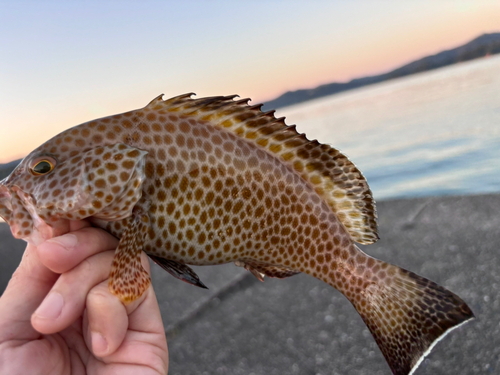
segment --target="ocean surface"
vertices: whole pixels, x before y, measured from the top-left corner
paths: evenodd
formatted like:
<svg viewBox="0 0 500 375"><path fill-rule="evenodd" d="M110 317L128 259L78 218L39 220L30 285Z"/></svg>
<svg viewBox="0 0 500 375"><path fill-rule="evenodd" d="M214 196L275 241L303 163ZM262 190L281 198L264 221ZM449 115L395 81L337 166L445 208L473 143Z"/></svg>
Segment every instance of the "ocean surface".
<svg viewBox="0 0 500 375"><path fill-rule="evenodd" d="M296 124L298 131L306 134L309 139L317 139L340 150L350 158L365 175L376 199L405 198L425 196L475 194L500 192L500 54L489 57L458 64L432 71L413 75L278 109L275 116L285 116L287 125Z"/></svg>
<svg viewBox="0 0 500 375"><path fill-rule="evenodd" d="M306 133L309 139L317 139L342 151L356 164L366 177L376 200L392 198L500 192L500 55L496 55L366 87L300 104L279 109L276 116L286 116L286 124L296 124L298 131Z"/></svg>

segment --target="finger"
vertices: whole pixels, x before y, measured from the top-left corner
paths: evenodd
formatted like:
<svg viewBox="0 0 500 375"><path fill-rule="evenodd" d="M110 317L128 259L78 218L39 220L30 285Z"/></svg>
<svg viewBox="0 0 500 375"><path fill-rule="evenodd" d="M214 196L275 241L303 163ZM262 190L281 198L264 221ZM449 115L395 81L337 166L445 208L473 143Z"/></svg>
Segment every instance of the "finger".
<svg viewBox="0 0 500 375"><path fill-rule="evenodd" d="M134 312L129 315L129 333L124 341L130 341L132 345L128 345L128 349L123 346L121 355L125 357L130 356L133 351L133 341L148 342L158 355L158 358L162 359L163 364L155 364L161 368L168 369L168 351L164 325L163 324L158 302L152 287L150 287L145 299L137 308ZM149 366L154 366L151 362Z"/></svg>
<svg viewBox="0 0 500 375"><path fill-rule="evenodd" d="M118 239L101 229L86 226L78 230L46 241L38 246L37 250L40 258L45 266L54 272L59 273L63 273L70 270L87 258L97 253L114 249L118 246Z"/></svg>
<svg viewBox="0 0 500 375"><path fill-rule="evenodd" d="M122 343L128 328L128 318L126 308L117 297L111 294L107 282L103 282L91 290L87 297L86 306L86 310L88 325L85 331L86 342L89 349L98 357L104 357L109 355L115 351Z"/></svg>
<svg viewBox="0 0 500 375"><path fill-rule="evenodd" d="M50 270L41 262L36 248L32 245L28 245L24 253L20 264L12 276L6 289L0 299L0 342L6 339L30 340L35 339L40 336L39 332L33 329L31 322L31 316L57 280L58 275ZM69 230L78 230L91 224L85 221L71 221L69 225Z"/></svg>
<svg viewBox="0 0 500 375"><path fill-rule="evenodd" d="M106 363L112 363L133 365L139 368L147 368L152 369L155 374L163 374L168 372L168 351L164 328L156 298L152 287L150 286L144 294L144 300L139 304L135 306L130 306L135 310L128 317L128 328L122 341L120 340L122 336L118 336L116 343L113 347L118 347L112 352L111 344L106 356L102 356L102 361ZM98 353L95 346L92 345L95 341L89 341L94 352ZM90 337L90 330L87 331L87 337ZM140 373L137 369L134 373ZM120 316L124 317L123 311Z"/></svg>
<svg viewBox="0 0 500 375"><path fill-rule="evenodd" d="M15 338L19 340L31 340L39 337L39 333L32 328L30 320L32 313L44 298L59 276L46 268L40 261L36 249L33 245L28 245L19 266L14 273L9 283L0 300L0 342L9 339Z"/></svg>
<svg viewBox="0 0 500 375"><path fill-rule="evenodd" d="M77 231L83 228L92 226L90 222L86 220L70 220L69 223L69 232L72 232Z"/></svg>
<svg viewBox="0 0 500 375"><path fill-rule="evenodd" d="M87 297L90 290L100 283L108 279L114 253L114 251L108 251L91 256L84 260L78 265L67 272L62 274L54 285L49 293L35 312L31 318L31 322L34 328L38 331L45 334L49 334L61 331L73 323L76 319L82 315Z"/></svg>
<svg viewBox="0 0 500 375"><path fill-rule="evenodd" d="M86 306L86 311L88 323L88 327L84 330L88 347L96 356L103 357L107 356L115 352L119 348L123 341L129 328L129 315L138 309L145 301L151 299L150 293L153 293L153 299L155 300L153 291L151 287L146 290L141 297L125 306L117 297L110 293L107 280L91 290L87 297ZM146 254L142 253L141 260L145 269L149 272L149 264ZM154 316L144 316L145 320L152 318L157 318ZM160 329L163 331L163 325Z"/></svg>
<svg viewBox="0 0 500 375"><path fill-rule="evenodd" d="M147 292L145 299L140 304L134 303L127 305L126 306L129 317L129 329L141 332L160 332L164 334L164 328L159 307L158 302L153 289L151 285ZM144 252L141 255L141 262L143 266L148 273L151 273L149 259Z"/></svg>

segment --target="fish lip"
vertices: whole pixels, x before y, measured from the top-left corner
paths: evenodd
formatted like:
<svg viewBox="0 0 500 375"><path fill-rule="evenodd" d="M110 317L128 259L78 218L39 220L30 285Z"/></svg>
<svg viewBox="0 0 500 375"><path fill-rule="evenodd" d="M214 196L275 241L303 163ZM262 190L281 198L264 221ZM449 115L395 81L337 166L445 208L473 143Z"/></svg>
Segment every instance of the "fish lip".
<svg viewBox="0 0 500 375"><path fill-rule="evenodd" d="M11 192L8 188L4 183L5 180L1 181L0 182L0 217L7 222L8 222L12 214Z"/></svg>
<svg viewBox="0 0 500 375"><path fill-rule="evenodd" d="M10 198L10 192L8 188L5 184L4 181L6 180L2 180L1 182L0 180L0 199Z"/></svg>
<svg viewBox="0 0 500 375"><path fill-rule="evenodd" d="M18 239L22 239L37 246L43 242L58 235L55 228L40 217L36 210L36 199L30 194L25 192L17 186L10 186L10 188L0 183L0 215L7 223L10 227L13 236ZM15 218L12 201L17 199L29 216L31 224L31 233L27 236L20 233L20 222Z"/></svg>
<svg viewBox="0 0 500 375"><path fill-rule="evenodd" d="M36 199L33 195L26 192L20 187L16 183L22 170L17 168L7 177L0 182L0 217L9 225L14 238L22 239L36 246L48 239L52 238L60 232L56 233L57 229L53 228L54 224L49 224L39 216L36 210L37 203ZM30 217L31 226L31 234L27 236L22 235L20 231L20 221L13 216L16 216L14 210L13 201L21 200L19 202Z"/></svg>

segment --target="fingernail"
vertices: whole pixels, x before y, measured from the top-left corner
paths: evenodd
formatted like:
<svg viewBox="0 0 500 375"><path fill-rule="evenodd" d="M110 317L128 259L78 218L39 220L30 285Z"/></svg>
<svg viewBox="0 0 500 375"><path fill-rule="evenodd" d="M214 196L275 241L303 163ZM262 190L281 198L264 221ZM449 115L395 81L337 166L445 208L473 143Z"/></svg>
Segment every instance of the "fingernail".
<svg viewBox="0 0 500 375"><path fill-rule="evenodd" d="M94 354L99 356L104 355L107 353L108 349L108 344L107 340L99 333L97 332L91 332L92 350Z"/></svg>
<svg viewBox="0 0 500 375"><path fill-rule="evenodd" d="M45 319L54 319L58 318L61 313L64 303L63 297L60 293L56 292L50 292L43 301L42 303L34 313L39 317Z"/></svg>
<svg viewBox="0 0 500 375"><path fill-rule="evenodd" d="M52 238L46 241L49 242L55 243L57 244L67 249L67 250L71 250L76 246L77 242L77 238L75 235L71 234L66 234L61 236Z"/></svg>

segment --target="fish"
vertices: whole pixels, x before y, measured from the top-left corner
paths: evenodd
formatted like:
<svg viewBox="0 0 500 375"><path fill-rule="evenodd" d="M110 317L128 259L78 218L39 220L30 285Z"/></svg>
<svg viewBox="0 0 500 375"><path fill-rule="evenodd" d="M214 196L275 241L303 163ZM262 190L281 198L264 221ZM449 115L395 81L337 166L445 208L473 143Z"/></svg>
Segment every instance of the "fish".
<svg viewBox="0 0 500 375"><path fill-rule="evenodd" d="M462 299L443 287L414 273L365 254L355 243L370 244L378 240L376 207L373 195L364 176L344 154L329 145L310 140L271 111L263 112L260 105L249 105L250 99L239 99L237 95L196 98L190 93L164 100L161 94L143 108L87 122L64 131L32 151L0 184L0 215L10 226L13 236L37 245L48 239L66 233L69 221L86 219L119 239L109 278L109 290L126 304L140 297L152 282L139 261L142 250L157 264L176 278L202 288L207 288L189 265L216 265L231 262L248 270L261 281L264 277L285 278L304 273L323 281L341 292L353 305L373 335L393 374L402 375L412 373L435 343L451 330L472 319L474 314Z"/></svg>

